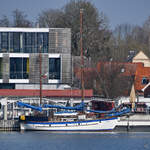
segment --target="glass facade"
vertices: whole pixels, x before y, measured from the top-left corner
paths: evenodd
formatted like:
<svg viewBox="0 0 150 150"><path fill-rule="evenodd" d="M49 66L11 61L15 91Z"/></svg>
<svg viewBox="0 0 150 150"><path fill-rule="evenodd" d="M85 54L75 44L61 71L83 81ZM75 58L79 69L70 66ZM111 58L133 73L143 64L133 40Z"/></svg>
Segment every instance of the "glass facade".
<svg viewBox="0 0 150 150"><path fill-rule="evenodd" d="M5 52L16 53L36 53L40 52L40 46L42 46L42 53L48 53L48 47L49 37L48 32L0 32L0 51L1 53Z"/></svg>
<svg viewBox="0 0 150 150"><path fill-rule="evenodd" d="M8 51L16 53L20 52L20 33L9 33L9 40L8 45L9 43L8 50Z"/></svg>
<svg viewBox="0 0 150 150"><path fill-rule="evenodd" d="M0 83L0 89L15 89L15 84L13 83Z"/></svg>
<svg viewBox="0 0 150 150"><path fill-rule="evenodd" d="M28 79L29 77L29 58L10 58L10 79Z"/></svg>
<svg viewBox="0 0 150 150"><path fill-rule="evenodd" d="M3 70L2 63L2 58L0 58L0 79L2 79L2 74Z"/></svg>
<svg viewBox="0 0 150 150"><path fill-rule="evenodd" d="M0 37L1 41L1 49L0 47L1 51L2 52L7 52L8 51L9 43L8 33L7 32L3 32L0 34L1 38Z"/></svg>
<svg viewBox="0 0 150 150"><path fill-rule="evenodd" d="M39 52L44 53L42 56L42 73L44 73L43 77L47 76L47 78L43 80L43 84L60 84L69 82L70 74L71 68L70 70L71 65L70 40L70 29L41 28L17 28L11 27L13 28L0 28L0 84L1 88L22 88L25 84L30 84L32 89L33 84L39 84ZM66 69L62 69L65 65ZM48 88L48 86L45 87Z"/></svg>
<svg viewBox="0 0 150 150"><path fill-rule="evenodd" d="M49 58L49 79L56 79L60 80L61 69L61 65L60 58Z"/></svg>

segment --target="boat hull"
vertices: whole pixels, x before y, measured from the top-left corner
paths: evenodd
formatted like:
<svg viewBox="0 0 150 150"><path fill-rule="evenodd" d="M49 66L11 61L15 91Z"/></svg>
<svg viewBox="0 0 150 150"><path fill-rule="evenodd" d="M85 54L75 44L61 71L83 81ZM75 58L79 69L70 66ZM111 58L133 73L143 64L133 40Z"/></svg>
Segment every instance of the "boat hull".
<svg viewBox="0 0 150 150"><path fill-rule="evenodd" d="M116 127L118 118L108 118L110 119L105 119L89 120L83 121L65 122L35 122L31 121L22 123L20 123L20 129L23 130L32 130L49 131L108 131L112 130Z"/></svg>

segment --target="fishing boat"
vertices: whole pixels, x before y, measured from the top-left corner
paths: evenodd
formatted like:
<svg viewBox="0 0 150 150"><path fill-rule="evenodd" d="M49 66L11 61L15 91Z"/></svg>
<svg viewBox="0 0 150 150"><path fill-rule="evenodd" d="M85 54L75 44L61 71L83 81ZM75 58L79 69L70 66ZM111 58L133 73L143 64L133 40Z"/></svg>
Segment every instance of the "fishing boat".
<svg viewBox="0 0 150 150"><path fill-rule="evenodd" d="M83 71L84 62L83 59L82 36L82 15L83 11L81 9L80 12L80 38L81 58L81 95L82 95L80 104L74 107L70 107L55 105L44 104L39 107L26 104L22 102L18 102L18 106L23 107L27 107L41 112L44 111L50 111L52 112L51 117L42 117L44 116L39 117L33 116L34 117L24 116L20 116L20 129L23 130L32 130L53 131L108 131L112 130L116 127L118 119L118 117L127 113L130 112L130 109L124 109L120 111L113 110L109 111L101 111L89 110L85 107L84 100L84 87L83 76L84 78ZM42 100L42 90L41 88L42 80L40 77L40 104ZM60 109L64 111L56 114L56 112L54 115L53 111L51 111L55 109ZM99 115L103 113L103 116ZM40 59L41 61L41 56ZM41 67L40 70L41 72Z"/></svg>

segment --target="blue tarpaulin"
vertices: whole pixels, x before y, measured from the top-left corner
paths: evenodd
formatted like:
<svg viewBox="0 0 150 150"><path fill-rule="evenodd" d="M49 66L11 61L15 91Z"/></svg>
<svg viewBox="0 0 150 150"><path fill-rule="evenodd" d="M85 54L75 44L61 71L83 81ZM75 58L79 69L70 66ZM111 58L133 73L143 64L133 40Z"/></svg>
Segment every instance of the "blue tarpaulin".
<svg viewBox="0 0 150 150"><path fill-rule="evenodd" d="M18 106L23 107L25 107L33 109L41 112L42 111L42 107L39 107L31 105L21 102L17 102Z"/></svg>
<svg viewBox="0 0 150 150"><path fill-rule="evenodd" d="M103 114L107 113L111 113L115 112L115 109L113 109L109 111L105 111L93 110L87 110L85 111L96 113L103 113Z"/></svg>
<svg viewBox="0 0 150 150"><path fill-rule="evenodd" d="M116 116L120 116L130 112L132 110L129 108L125 108L127 109L124 109L120 111L116 112L118 111L115 111L115 109L113 109L110 111L106 111L90 110L85 110L89 112L100 113L106 114L107 113L106 117L107 115L107 117ZM81 102L80 104L74 107L68 107L57 105L53 105L45 104L44 107L47 108L56 108L68 110L73 110L80 111L84 110L84 102ZM25 107L33 109L41 112L42 111L42 107L39 107L31 105L21 102L17 102L18 106L23 107Z"/></svg>
<svg viewBox="0 0 150 150"><path fill-rule="evenodd" d="M56 108L68 110L75 110L80 111L84 109L84 103L83 102L78 105L74 107L69 107L57 105L53 105L45 104L44 107L47 108Z"/></svg>
<svg viewBox="0 0 150 150"><path fill-rule="evenodd" d="M116 116L120 116L128 113L132 111L131 110L130 108L127 108L118 112L116 112L106 115L107 117Z"/></svg>

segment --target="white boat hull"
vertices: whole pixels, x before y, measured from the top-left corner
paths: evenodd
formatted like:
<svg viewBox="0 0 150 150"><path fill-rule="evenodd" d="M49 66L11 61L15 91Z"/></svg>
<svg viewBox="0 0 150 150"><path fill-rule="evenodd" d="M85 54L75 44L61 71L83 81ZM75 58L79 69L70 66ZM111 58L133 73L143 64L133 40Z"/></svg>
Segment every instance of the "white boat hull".
<svg viewBox="0 0 150 150"><path fill-rule="evenodd" d="M118 118L112 118L110 119L104 119L90 120L82 121L66 122L32 122L25 122L20 124L20 129L23 130L33 130L50 131L107 131L112 130L116 127Z"/></svg>

